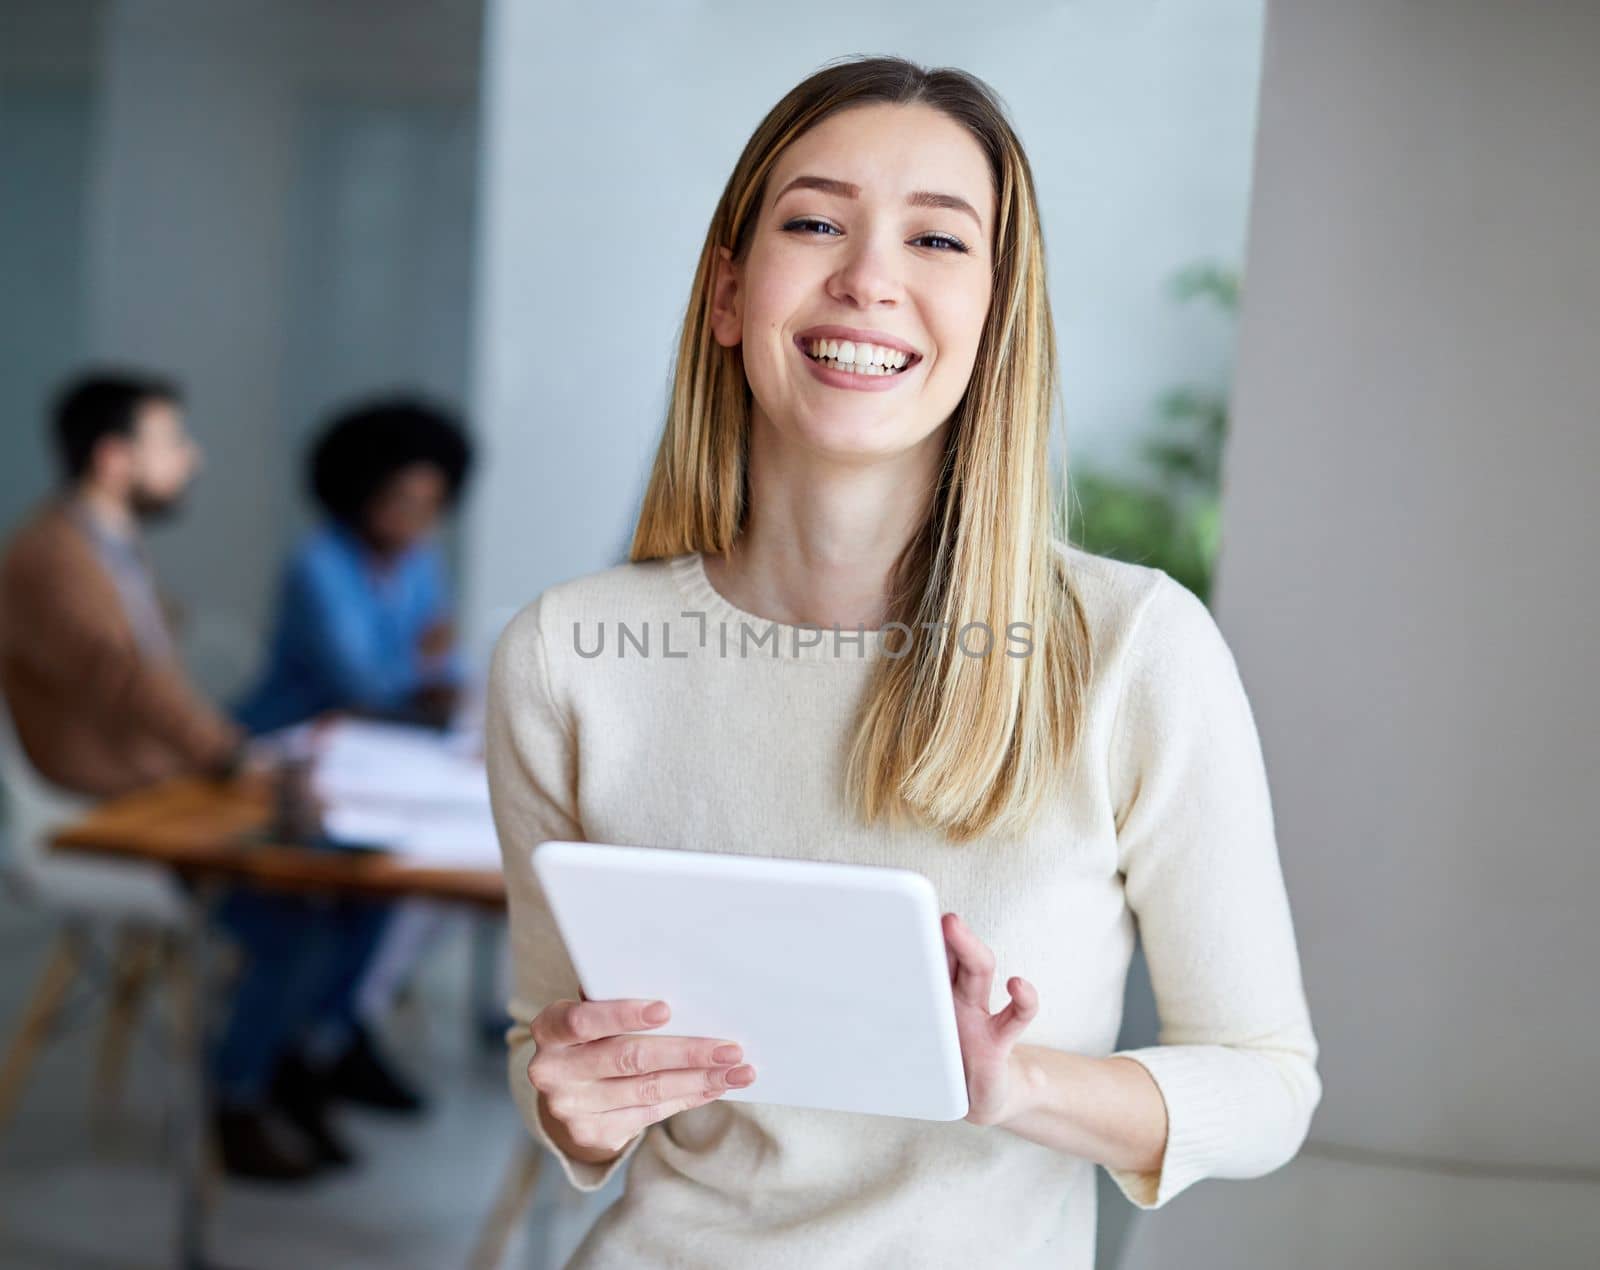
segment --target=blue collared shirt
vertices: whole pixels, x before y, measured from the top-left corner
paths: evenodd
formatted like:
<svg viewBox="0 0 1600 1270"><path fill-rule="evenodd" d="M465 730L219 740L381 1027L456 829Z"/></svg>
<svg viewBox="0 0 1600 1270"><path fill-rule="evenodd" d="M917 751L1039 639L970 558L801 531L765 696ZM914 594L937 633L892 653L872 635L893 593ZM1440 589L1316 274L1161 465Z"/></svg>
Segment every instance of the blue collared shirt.
<svg viewBox="0 0 1600 1270"><path fill-rule="evenodd" d="M461 666L455 651L442 658L424 658L417 645L430 626L450 618L450 600L442 552L431 540L418 545L384 565L350 530L331 522L309 533L290 557L282 577L276 625L266 668L254 689L234 709L235 717L252 732L263 732L301 722L329 709L401 710L423 685L460 682Z"/></svg>

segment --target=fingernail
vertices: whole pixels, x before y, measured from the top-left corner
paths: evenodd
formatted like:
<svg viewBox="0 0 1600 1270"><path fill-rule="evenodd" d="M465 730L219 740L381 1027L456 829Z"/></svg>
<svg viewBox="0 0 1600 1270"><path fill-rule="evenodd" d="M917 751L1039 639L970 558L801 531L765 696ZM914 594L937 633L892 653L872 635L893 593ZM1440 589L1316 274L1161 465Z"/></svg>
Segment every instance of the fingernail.
<svg viewBox="0 0 1600 1270"><path fill-rule="evenodd" d="M654 1024L665 1022L670 1013L669 1007L663 1002L657 1001L646 1007L642 1013L646 1022Z"/></svg>
<svg viewBox="0 0 1600 1270"><path fill-rule="evenodd" d="M713 1053L713 1061L720 1063L735 1063L741 1058L742 1054L741 1048L735 1044L728 1044L716 1048Z"/></svg>
<svg viewBox="0 0 1600 1270"><path fill-rule="evenodd" d="M755 1075L753 1067L747 1065L734 1068L727 1074L727 1079L730 1084L740 1086L748 1085L753 1082Z"/></svg>

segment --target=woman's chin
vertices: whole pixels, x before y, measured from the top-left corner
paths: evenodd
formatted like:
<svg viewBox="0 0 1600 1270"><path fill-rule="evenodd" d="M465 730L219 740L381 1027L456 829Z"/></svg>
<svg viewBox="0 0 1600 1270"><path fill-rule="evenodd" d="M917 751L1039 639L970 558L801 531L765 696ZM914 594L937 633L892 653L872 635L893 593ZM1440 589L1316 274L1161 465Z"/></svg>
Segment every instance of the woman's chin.
<svg viewBox="0 0 1600 1270"><path fill-rule="evenodd" d="M905 455L916 449L919 438L886 423L852 425L836 423L830 425L800 430L796 438L803 447L817 456L841 462L880 462Z"/></svg>
<svg viewBox="0 0 1600 1270"><path fill-rule="evenodd" d="M776 430L786 441L812 454L845 462L881 461L907 454L917 449L935 429L910 427L904 419L892 415L835 411L822 418L800 418L786 425L777 425Z"/></svg>

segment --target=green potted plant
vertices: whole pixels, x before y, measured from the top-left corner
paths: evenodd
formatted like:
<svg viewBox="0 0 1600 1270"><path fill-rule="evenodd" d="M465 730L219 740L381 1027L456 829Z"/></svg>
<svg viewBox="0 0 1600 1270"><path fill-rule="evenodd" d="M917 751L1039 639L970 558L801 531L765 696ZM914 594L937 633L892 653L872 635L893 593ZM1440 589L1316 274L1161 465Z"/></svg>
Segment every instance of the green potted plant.
<svg viewBox="0 0 1600 1270"><path fill-rule="evenodd" d="M1220 538L1221 464L1228 426L1228 384L1217 386L1179 386L1164 393L1157 401L1158 431L1140 443L1141 470L1128 478L1086 466L1070 475L1069 525L1071 542L1096 554L1161 568L1207 601ZM1239 279L1235 270L1203 262L1180 271L1169 285L1178 302L1213 304L1230 322L1238 311Z"/></svg>

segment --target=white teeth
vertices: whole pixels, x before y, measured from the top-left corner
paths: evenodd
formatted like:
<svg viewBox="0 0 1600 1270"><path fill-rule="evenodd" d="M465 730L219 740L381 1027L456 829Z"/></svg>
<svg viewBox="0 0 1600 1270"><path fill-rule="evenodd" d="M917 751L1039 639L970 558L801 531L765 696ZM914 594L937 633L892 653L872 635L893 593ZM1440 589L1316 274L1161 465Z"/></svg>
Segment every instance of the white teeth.
<svg viewBox="0 0 1600 1270"><path fill-rule="evenodd" d="M907 365L911 355L901 350L845 340L814 339L806 342L807 353L815 359L834 363L834 368L865 375L883 375L896 373Z"/></svg>

